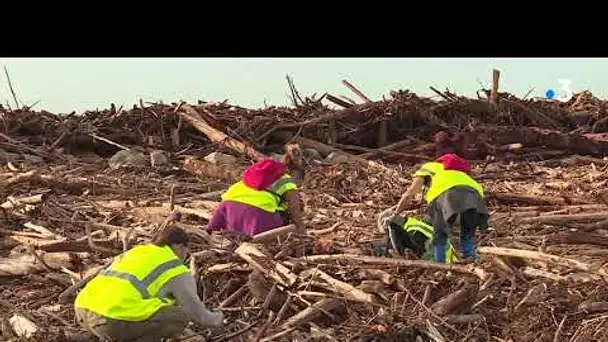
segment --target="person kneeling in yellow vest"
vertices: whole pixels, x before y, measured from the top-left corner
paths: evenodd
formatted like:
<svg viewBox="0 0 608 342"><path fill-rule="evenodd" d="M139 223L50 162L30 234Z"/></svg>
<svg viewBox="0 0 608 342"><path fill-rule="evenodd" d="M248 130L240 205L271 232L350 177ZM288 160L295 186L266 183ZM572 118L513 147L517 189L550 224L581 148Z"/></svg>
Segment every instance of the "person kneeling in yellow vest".
<svg viewBox="0 0 608 342"><path fill-rule="evenodd" d="M453 226L458 220L460 227L460 248L463 259L470 261L476 260L476 243L475 234L478 229L483 232L487 232L488 228L489 212L485 203L483 186L472 177L470 166L467 160L462 157L466 152L468 140L467 136L463 134L451 134L447 132L439 132L435 137L437 159L423 164L413 175L413 181L408 189L403 195L393 212L393 216L399 216L410 203L416 194L422 192L424 200L427 204L427 212L433 227L434 261L440 263L446 263L446 245Z"/></svg>
<svg viewBox="0 0 608 342"><path fill-rule="evenodd" d="M434 261L434 256L432 240L434 233L432 226L424 222L413 217L393 217L387 219L386 223L387 235L387 241L385 245L385 251L381 254L387 254L388 249L392 249L399 255L404 255L406 249L411 251L418 258L431 261ZM446 247L446 263L450 264L457 261L455 250L451 243L448 241Z"/></svg>
<svg viewBox="0 0 608 342"><path fill-rule="evenodd" d="M189 269L183 264L188 252L189 239L186 232L176 227L168 227L152 243L136 246L117 257L109 267L103 270L86 285L76 298L74 306L79 323L102 340L113 341L158 341L179 335L185 328L190 320L203 328L222 326L225 317L222 312L208 310L200 300L197 293L196 282Z"/></svg>

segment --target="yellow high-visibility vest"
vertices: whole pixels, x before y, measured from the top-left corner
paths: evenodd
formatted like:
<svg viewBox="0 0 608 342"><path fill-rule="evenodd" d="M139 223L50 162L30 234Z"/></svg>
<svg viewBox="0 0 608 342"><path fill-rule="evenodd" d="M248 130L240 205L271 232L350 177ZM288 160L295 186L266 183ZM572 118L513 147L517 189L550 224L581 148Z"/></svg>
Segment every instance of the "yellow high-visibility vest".
<svg viewBox="0 0 608 342"><path fill-rule="evenodd" d="M190 272L189 270L169 246L159 247L153 244L146 244L134 247L116 258L110 267L104 270L89 282L78 295L75 301L75 307L86 309L102 316L118 320L133 321L144 321L152 316L163 307L176 305L174 298L161 298L157 295L162 286L175 277Z"/></svg>
<svg viewBox="0 0 608 342"><path fill-rule="evenodd" d="M482 198L484 197L484 191L482 186L465 172L454 170L445 170L443 164L438 162L428 162L422 166L419 170L414 173L413 176L430 177L431 181L428 189L425 194L425 199L427 203L430 203L440 195L451 188L458 186L468 186L477 191Z"/></svg>
<svg viewBox="0 0 608 342"><path fill-rule="evenodd" d="M227 201L232 201L247 204L268 212L273 213L279 211L283 211L287 210L287 204L282 202L282 197L284 193L290 190L297 190L297 186L293 179L287 174L284 175L265 190L258 190L248 187L241 181L232 185L222 196L222 200Z"/></svg>
<svg viewBox="0 0 608 342"><path fill-rule="evenodd" d="M402 227L406 232L411 233L419 232L423 234L428 239L425 248L427 252L425 254L431 257L433 254L431 247L434 230L432 226L424 222L419 220L412 217L409 217L404 223ZM455 251L453 246L448 240L446 248L446 263L451 264L457 260Z"/></svg>

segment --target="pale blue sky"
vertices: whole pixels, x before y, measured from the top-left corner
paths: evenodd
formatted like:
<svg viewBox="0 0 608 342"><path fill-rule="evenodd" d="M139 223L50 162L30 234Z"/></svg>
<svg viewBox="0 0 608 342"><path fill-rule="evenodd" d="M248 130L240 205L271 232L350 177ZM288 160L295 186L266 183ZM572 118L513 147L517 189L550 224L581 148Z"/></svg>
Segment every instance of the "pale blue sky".
<svg viewBox="0 0 608 342"><path fill-rule="evenodd" d="M141 98L145 101L162 100L166 103L181 100L192 102L197 100L218 101L229 99L231 103L247 107L262 107L265 99L268 105L282 105L289 104L285 74L290 73L302 95L330 93L344 95L359 101L340 81L346 77L374 100L396 89L410 89L421 95L434 95L428 88L432 85L441 90L447 87L461 95L473 96L480 87L478 79L489 87L493 67L501 70L501 89L522 97L531 87L537 88L530 96L543 96L548 88L559 88L557 79L570 78L574 92L589 89L600 98L608 97L608 59L485 59L411 58L0 58L0 66L7 66L16 92L20 100L27 105L40 101L36 108L57 112L83 111L87 109L108 108L111 102L129 108ZM14 106L3 71L0 76L0 101Z"/></svg>

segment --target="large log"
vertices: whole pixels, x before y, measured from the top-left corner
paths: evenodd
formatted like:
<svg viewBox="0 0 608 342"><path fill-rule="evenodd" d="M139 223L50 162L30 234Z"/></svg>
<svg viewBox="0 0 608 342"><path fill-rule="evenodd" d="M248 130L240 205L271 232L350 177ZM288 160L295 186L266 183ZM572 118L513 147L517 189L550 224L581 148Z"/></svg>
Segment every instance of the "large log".
<svg viewBox="0 0 608 342"><path fill-rule="evenodd" d="M584 302L586 303L582 303L578 306L578 310L588 312L588 313L607 312L608 310L608 302Z"/></svg>
<svg viewBox="0 0 608 342"><path fill-rule="evenodd" d="M549 236L549 242L552 243L570 244L572 245L589 244L601 246L608 247L608 237L600 234L594 233L589 233L578 231L574 232L563 232L553 235Z"/></svg>
<svg viewBox="0 0 608 342"><path fill-rule="evenodd" d="M67 253L38 253L39 258L44 261L47 266L41 263L37 258L32 255L22 255L6 258L0 258L0 276L21 276L40 272L47 269L46 266L56 269L63 267L68 267L70 264L70 255Z"/></svg>
<svg viewBox="0 0 608 342"><path fill-rule="evenodd" d="M187 157L184 162L183 169L197 177L204 179L209 177L223 180L230 183L239 180L244 169L245 168L237 165L218 165L192 157Z"/></svg>
<svg viewBox="0 0 608 342"><path fill-rule="evenodd" d="M528 217L518 218L518 221L522 223L533 223L556 224L556 223L563 224L573 222L587 222L608 219L608 212L597 212L595 213L569 214L570 215L551 215L532 217Z"/></svg>
<svg viewBox="0 0 608 342"><path fill-rule="evenodd" d="M283 237L295 231L297 227L293 224L285 226L276 228L256 235L252 237L251 242L254 243L262 243L274 240L278 237Z"/></svg>
<svg viewBox="0 0 608 342"><path fill-rule="evenodd" d="M468 265L469 266L434 263L422 260L411 260L392 258L387 258L349 254L334 254L332 255L315 255L292 259L293 262L304 263L319 263L340 261L349 264L360 263L366 265L393 266L400 266L414 268L441 270L474 275L483 280L487 279L488 275L483 269Z"/></svg>
<svg viewBox="0 0 608 342"><path fill-rule="evenodd" d="M87 237L81 238L77 240L44 240L14 235L9 238L20 243L25 244L46 252L93 252L88 242ZM116 241L111 239L94 239L93 241L95 245L104 248L116 248Z"/></svg>
<svg viewBox="0 0 608 342"><path fill-rule="evenodd" d="M480 254L488 254L520 258L534 260L580 270L587 272L593 272L604 276L608 276L605 270L599 269L594 269L591 265L575 260L544 253L531 251L496 247L489 247L486 246L477 248Z"/></svg>
<svg viewBox="0 0 608 342"><path fill-rule="evenodd" d="M332 277L326 273L318 269L312 269L304 271L299 275L304 279L312 278L313 282L317 278L325 282L338 293L342 295L347 299L359 302L370 303L375 303L376 301L373 295L365 292L349 284L336 279Z"/></svg>
<svg viewBox="0 0 608 342"><path fill-rule="evenodd" d="M255 160L257 160L267 156L258 151L252 146L237 140L214 128L210 125L191 107L183 104L181 108L186 112L180 112L179 115L183 117L187 122L207 136L212 141L216 143L220 143L227 147L241 154L245 154Z"/></svg>
<svg viewBox="0 0 608 342"><path fill-rule="evenodd" d="M462 314L469 310L475 302L478 292L478 286L471 285L445 296L431 306L431 308L437 315L442 316L452 314Z"/></svg>
<svg viewBox="0 0 608 342"><path fill-rule="evenodd" d="M339 299L331 298L325 298L315 303L311 306L306 309L301 311L287 320L281 327L281 329L287 329L298 326L305 323L315 319L316 318L325 311L329 311L342 305L343 301Z"/></svg>
<svg viewBox="0 0 608 342"><path fill-rule="evenodd" d="M17 198L10 196L7 199L4 203L0 204L0 207L7 210L12 209L28 204L37 204L42 203L47 196L46 194L39 194L37 195L29 196Z"/></svg>
<svg viewBox="0 0 608 342"><path fill-rule="evenodd" d="M567 196L558 197L552 196L538 196L523 194L503 193L491 192L487 192L486 198L489 200L494 199L502 202L513 203L519 203L531 205L561 205L584 204L591 204L595 202L584 199Z"/></svg>
<svg viewBox="0 0 608 342"><path fill-rule="evenodd" d="M505 145L513 143L520 143L527 147L533 147L542 146L552 150L562 150L583 155L594 155L602 157L608 153L608 139L602 135L564 133L553 130L530 127L489 126L488 126L478 128L474 132L475 136L491 142L496 145Z"/></svg>
<svg viewBox="0 0 608 342"><path fill-rule="evenodd" d="M297 280L299 278L286 267L280 263L275 261L270 257L266 255L253 244L245 242L240 245L235 251L234 253L249 263L251 267L273 279L278 283L286 287L291 287ZM266 265L271 265L270 267L266 267Z"/></svg>

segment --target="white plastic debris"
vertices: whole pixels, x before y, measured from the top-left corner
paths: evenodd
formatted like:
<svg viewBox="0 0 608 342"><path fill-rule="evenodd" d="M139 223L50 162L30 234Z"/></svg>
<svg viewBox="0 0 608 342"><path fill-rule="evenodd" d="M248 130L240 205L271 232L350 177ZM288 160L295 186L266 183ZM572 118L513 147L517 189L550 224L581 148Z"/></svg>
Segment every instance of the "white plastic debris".
<svg viewBox="0 0 608 342"><path fill-rule="evenodd" d="M32 337L38 330L38 327L32 322L26 318L22 316L15 314L8 320L15 333L20 337L24 337L28 339Z"/></svg>

